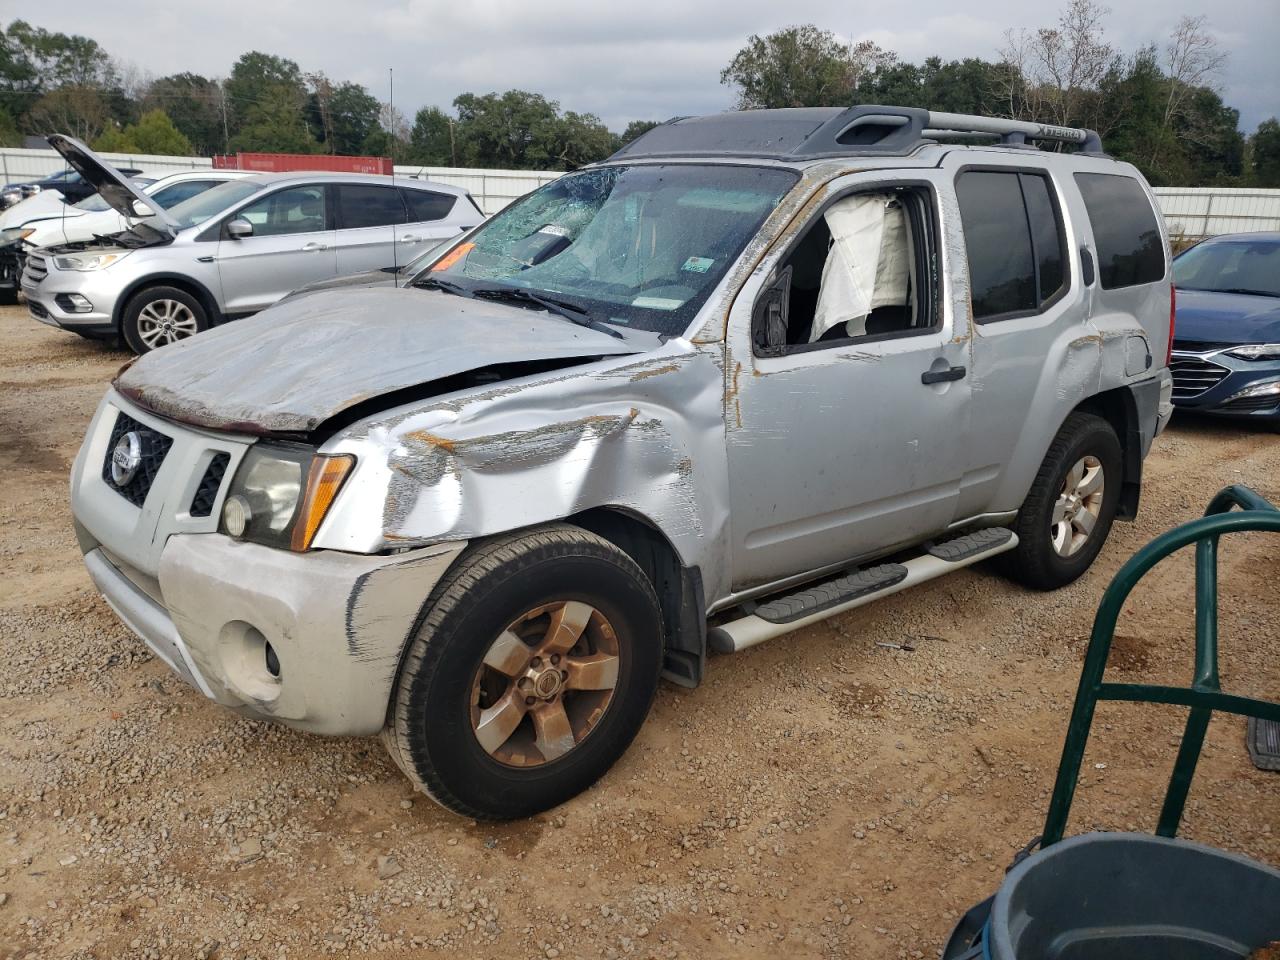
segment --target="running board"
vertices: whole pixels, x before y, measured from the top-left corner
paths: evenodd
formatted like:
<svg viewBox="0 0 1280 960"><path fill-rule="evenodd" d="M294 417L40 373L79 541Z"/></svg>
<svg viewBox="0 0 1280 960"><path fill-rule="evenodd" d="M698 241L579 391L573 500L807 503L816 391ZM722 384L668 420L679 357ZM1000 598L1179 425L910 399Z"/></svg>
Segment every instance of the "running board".
<svg viewBox="0 0 1280 960"><path fill-rule="evenodd" d="M902 563L888 563L858 571L762 603L749 615L708 629L708 644L718 653L733 653L820 621L1008 551L1017 547L1018 537L1009 529L996 527L976 531L942 543L926 545L924 554Z"/></svg>

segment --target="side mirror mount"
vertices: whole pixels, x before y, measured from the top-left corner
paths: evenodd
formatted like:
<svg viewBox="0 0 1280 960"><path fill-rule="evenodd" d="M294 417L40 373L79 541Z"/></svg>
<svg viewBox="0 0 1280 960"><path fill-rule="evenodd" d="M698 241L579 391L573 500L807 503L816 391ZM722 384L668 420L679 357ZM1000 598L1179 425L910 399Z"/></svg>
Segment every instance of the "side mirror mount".
<svg viewBox="0 0 1280 960"><path fill-rule="evenodd" d="M753 347L757 356L780 356L785 352L789 315L790 291L792 276L792 268L789 264L758 297L753 311L752 328Z"/></svg>
<svg viewBox="0 0 1280 960"><path fill-rule="evenodd" d="M232 239L239 239L253 235L253 226L248 220L241 217L237 217L227 222L225 227L226 235Z"/></svg>

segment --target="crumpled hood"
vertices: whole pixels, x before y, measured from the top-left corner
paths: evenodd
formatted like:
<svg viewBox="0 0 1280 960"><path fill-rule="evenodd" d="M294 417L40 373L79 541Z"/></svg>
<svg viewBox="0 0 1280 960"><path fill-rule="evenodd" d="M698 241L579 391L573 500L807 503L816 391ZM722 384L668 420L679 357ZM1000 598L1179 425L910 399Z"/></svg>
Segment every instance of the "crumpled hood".
<svg viewBox="0 0 1280 960"><path fill-rule="evenodd" d="M1280 342L1280 298L1252 295L1193 290L1178 290L1177 297L1175 339L1181 342L1198 342L1243 344Z"/></svg>
<svg viewBox="0 0 1280 960"><path fill-rule="evenodd" d="M156 414L199 426L252 433L305 433L349 407L389 393L495 364L631 354L648 349L543 312L494 302L472 300L434 290L363 287L323 292L282 303L248 319L235 321L143 356L114 381L118 391Z"/></svg>

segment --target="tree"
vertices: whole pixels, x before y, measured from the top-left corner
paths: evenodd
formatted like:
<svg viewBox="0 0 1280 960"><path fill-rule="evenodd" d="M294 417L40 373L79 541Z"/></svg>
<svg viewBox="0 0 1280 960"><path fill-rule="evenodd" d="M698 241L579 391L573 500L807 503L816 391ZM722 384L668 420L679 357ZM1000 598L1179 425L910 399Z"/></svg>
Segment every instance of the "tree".
<svg viewBox="0 0 1280 960"><path fill-rule="evenodd" d="M1096 114L1101 105L1096 92L1118 58L1117 50L1106 42L1103 21L1107 10L1092 0L1072 0L1061 13L1057 24L1030 31L1007 31L1001 56L1010 69L1004 73L1006 84L1001 93L1003 107L1009 116L1060 125L1097 127Z"/></svg>
<svg viewBox="0 0 1280 960"><path fill-rule="evenodd" d="M897 56L869 41L846 45L830 31L807 24L789 27L763 37L752 35L721 73L721 84L737 87L739 109L841 105L850 105L861 81L875 71L893 63Z"/></svg>
<svg viewBox="0 0 1280 960"><path fill-rule="evenodd" d="M858 95L865 101L919 107L938 111L987 114L998 111L997 92L1004 82L1005 65L974 58L946 62L932 56L919 65L896 61L877 69L863 81Z"/></svg>
<svg viewBox="0 0 1280 960"><path fill-rule="evenodd" d="M175 126L190 142L195 152L203 156L226 151L229 139L228 126L224 126L222 88L216 81L194 73L181 73L153 80L143 95L142 104L144 110L163 109Z"/></svg>
<svg viewBox="0 0 1280 960"><path fill-rule="evenodd" d="M164 111L157 109L143 114L137 123L123 128L110 129L95 141L94 148L102 151L174 156L191 156L194 152L191 142L176 127Z"/></svg>
<svg viewBox="0 0 1280 960"><path fill-rule="evenodd" d="M13 117L4 107L0 105L0 147L17 147L22 145L23 138Z"/></svg>
<svg viewBox="0 0 1280 960"><path fill-rule="evenodd" d="M297 114L297 122L291 120L287 123L288 131L282 134L285 140L294 141L297 137L296 127L302 120L307 94L300 69L294 61L257 51L251 51L241 56L236 62L224 87L230 119L230 130L234 136L244 126L252 124L259 132L254 136L260 140L265 133L263 108L278 111L287 108ZM312 140L308 130L307 139Z"/></svg>
<svg viewBox="0 0 1280 960"><path fill-rule="evenodd" d="M412 162L426 166L458 166L455 133L456 121L437 107L421 108L415 116L411 131L409 157Z"/></svg>
<svg viewBox="0 0 1280 960"><path fill-rule="evenodd" d="M229 143L232 151L256 152L313 153L320 149L307 126L298 100L284 84L267 87L259 99L250 104L243 112L243 121Z"/></svg>
<svg viewBox="0 0 1280 960"><path fill-rule="evenodd" d="M306 106L307 119L313 135L330 154L356 155L366 148L366 142L379 127L380 102L360 84L345 82L335 85L322 73L307 74L306 80L311 89Z"/></svg>
<svg viewBox="0 0 1280 960"><path fill-rule="evenodd" d="M642 135L660 124L656 121L635 120L630 122L624 130L616 139L616 147L621 147L633 141Z"/></svg>
<svg viewBox="0 0 1280 960"><path fill-rule="evenodd" d="M1249 141L1250 152L1249 173L1252 184L1259 187L1280 187L1280 121L1275 116L1261 123Z"/></svg>
<svg viewBox="0 0 1280 960"><path fill-rule="evenodd" d="M112 120L109 106L101 91L93 87L66 85L58 88L39 99L28 115L27 126L32 132L42 136L54 133L66 133L85 141L94 141Z"/></svg>

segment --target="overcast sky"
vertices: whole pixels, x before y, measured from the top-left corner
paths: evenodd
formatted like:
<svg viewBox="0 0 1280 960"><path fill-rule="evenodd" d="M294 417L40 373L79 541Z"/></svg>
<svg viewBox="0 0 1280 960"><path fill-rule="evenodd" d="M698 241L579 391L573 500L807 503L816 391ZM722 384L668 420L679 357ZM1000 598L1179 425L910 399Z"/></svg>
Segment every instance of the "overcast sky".
<svg viewBox="0 0 1280 960"><path fill-rule="evenodd" d="M993 57L1007 28L1040 26L1056 18L1057 4L1017 0L866 2L843 0L613 0L612 4L553 0L179 0L62 0L45 5L2 6L46 29L85 34L99 41L112 55L157 75L186 71L222 77L240 54L253 48L295 59L304 71L321 70L334 79L354 79L385 100L388 66L395 69L395 105L409 117L423 104L448 108L455 95L522 88L559 100L563 108L596 114L617 131L629 121L720 111L732 107L732 92L719 83L719 72L752 32L763 34L791 24L810 22L856 40L870 39L914 62L934 53L944 58ZM1226 102L1240 110L1245 131L1280 111L1280 0L1112 0L1106 28L1110 41L1125 52L1165 39L1179 16L1205 14L1230 61L1219 82Z"/></svg>

